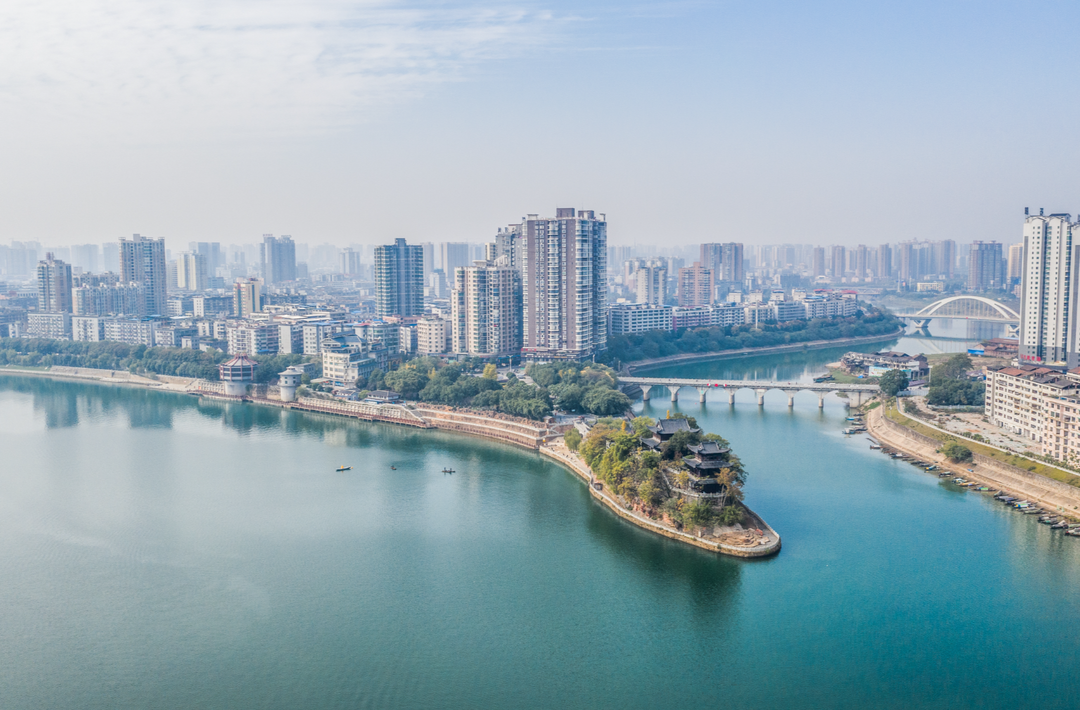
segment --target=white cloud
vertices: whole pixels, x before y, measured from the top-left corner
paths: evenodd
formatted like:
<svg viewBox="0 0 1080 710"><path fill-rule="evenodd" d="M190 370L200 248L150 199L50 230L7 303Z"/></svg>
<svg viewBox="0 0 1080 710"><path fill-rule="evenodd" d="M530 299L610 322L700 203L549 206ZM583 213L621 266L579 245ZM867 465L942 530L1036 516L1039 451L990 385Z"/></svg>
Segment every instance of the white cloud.
<svg viewBox="0 0 1080 710"><path fill-rule="evenodd" d="M121 135L136 140L168 140L168 136L230 138L243 134L278 135L318 132L357 122L367 110L419 95L436 84L457 80L472 66L547 42L552 37L552 17L513 7L424 7L388 1L292 0L6 0L0 7L0 129L9 131L46 129L79 135Z"/></svg>

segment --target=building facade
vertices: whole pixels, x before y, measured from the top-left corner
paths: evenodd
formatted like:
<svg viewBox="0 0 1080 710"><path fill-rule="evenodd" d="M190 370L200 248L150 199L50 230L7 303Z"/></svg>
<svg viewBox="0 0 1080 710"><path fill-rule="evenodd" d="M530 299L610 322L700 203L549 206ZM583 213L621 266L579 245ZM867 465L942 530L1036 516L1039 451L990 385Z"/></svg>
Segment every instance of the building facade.
<svg viewBox="0 0 1080 710"><path fill-rule="evenodd" d="M1080 295L1080 279L1076 278L1077 260L1080 256L1080 244L1074 243L1074 232L1079 230L1069 214L1053 214L1049 216L1029 216L1024 223L1024 262L1021 285L1021 311L1019 360L1026 363L1059 363L1076 368L1080 338L1080 329L1077 322L1077 300Z"/></svg>
<svg viewBox="0 0 1080 710"><path fill-rule="evenodd" d="M38 291L38 311L56 313L63 312L69 313L73 312L72 279L71 266L63 261L54 258L52 253L47 253L45 260L39 262L36 272Z"/></svg>
<svg viewBox="0 0 1080 710"><path fill-rule="evenodd" d="M423 273L423 249L421 245L408 245L405 239L398 237L393 245L383 245L375 247L376 314L381 317L394 316L419 316L423 314L423 298L424 294Z"/></svg>
<svg viewBox="0 0 1080 710"><path fill-rule="evenodd" d="M537 215L529 215L519 228L524 242L522 252L523 326L523 357L536 360L579 360L589 358L606 348L607 328L606 306L607 298L607 225L603 214L598 220L594 211L557 208L555 218L541 218Z"/></svg>
<svg viewBox="0 0 1080 710"><path fill-rule="evenodd" d="M453 352L480 357L509 357L518 355L522 346L522 297L521 274L509 265L501 266L491 262L477 262L474 266L457 268L455 275L455 283L451 298L451 314Z"/></svg>
<svg viewBox="0 0 1080 710"><path fill-rule="evenodd" d="M286 235L276 238L271 234L264 234L260 250L261 271L264 280L268 285L296 280L297 276L296 264L295 245L290 236Z"/></svg>
<svg viewBox="0 0 1080 710"><path fill-rule="evenodd" d="M990 242L974 241L971 245L969 255L968 289L972 291L988 291L1004 289L1006 284L1006 265L1003 255L1002 244L994 241Z"/></svg>
<svg viewBox="0 0 1080 710"><path fill-rule="evenodd" d="M703 266L700 262L695 262L692 266L679 269L678 274L678 301L680 306L685 307L702 306L712 304L715 290L715 283L714 274L712 270Z"/></svg>
<svg viewBox="0 0 1080 710"><path fill-rule="evenodd" d="M167 280L164 239L152 239L135 234L131 239L120 239L121 283L137 283L143 286L144 307L138 312L147 315L162 315L166 314Z"/></svg>

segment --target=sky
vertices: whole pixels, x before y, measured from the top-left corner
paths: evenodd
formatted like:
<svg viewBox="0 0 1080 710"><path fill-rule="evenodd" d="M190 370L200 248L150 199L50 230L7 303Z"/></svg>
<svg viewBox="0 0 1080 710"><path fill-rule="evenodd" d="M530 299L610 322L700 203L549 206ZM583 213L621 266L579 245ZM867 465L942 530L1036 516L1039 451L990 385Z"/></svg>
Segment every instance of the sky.
<svg viewBox="0 0 1080 710"><path fill-rule="evenodd" d="M0 241L33 240L52 245L110 241L135 232L185 244L189 241L253 242L269 232L312 243L383 243L398 237L420 241L490 241L498 228L532 213L551 216L559 205L606 213L611 244L694 244L703 242L869 244L917 239L1019 241L1024 207L1080 213L1075 42L1068 39L1080 19L1080 4L1063 2L814 2L422 2L310 0L6 0L0 9Z"/></svg>

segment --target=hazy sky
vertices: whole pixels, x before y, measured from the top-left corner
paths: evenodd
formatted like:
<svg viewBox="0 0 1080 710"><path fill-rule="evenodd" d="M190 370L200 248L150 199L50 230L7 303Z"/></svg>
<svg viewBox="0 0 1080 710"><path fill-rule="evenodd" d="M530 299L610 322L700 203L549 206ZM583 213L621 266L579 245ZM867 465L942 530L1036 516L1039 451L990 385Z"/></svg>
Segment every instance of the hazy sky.
<svg viewBox="0 0 1080 710"><path fill-rule="evenodd" d="M8 0L0 5L0 189L3 195L0 238L60 244L103 241L138 232L184 245L188 240L255 241L266 231L310 242L377 243L392 239L488 241L497 228L528 213L552 214L557 205L605 211L612 243L791 242L857 244L910 239L1019 240L1023 206L1080 212L1076 42L1070 39L1080 17L1078 3L964 2L507 2L483 3L196 0Z"/></svg>

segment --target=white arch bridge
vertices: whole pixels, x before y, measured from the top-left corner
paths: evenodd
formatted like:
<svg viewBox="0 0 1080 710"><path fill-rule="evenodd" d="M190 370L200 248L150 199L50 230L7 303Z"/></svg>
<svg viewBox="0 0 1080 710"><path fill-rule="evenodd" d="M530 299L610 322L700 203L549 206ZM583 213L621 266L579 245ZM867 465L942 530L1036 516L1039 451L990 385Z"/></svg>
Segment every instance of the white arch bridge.
<svg viewBox="0 0 1080 710"><path fill-rule="evenodd" d="M880 391L877 384L853 384L780 382L769 380L719 380L685 379L662 377L619 377L619 383L636 384L642 389L644 401L650 400L650 390L654 387L663 387L669 390L672 402L677 402L679 390L684 387L689 387L699 390L699 402L705 403L708 391L724 391L728 396L729 404L734 404L736 392L741 389L750 389L756 392L758 405L763 405L765 393L770 390L779 390L788 394L788 407L794 406L794 395L801 391L811 391L819 394L819 407L823 407L825 395L835 392L845 392L848 397L847 403L856 407Z"/></svg>
<svg viewBox="0 0 1080 710"><path fill-rule="evenodd" d="M932 319L951 319L974 320L1007 323L1011 325L1019 325L1020 315L1013 309L995 300L979 296L963 295L945 298L934 302L914 313L896 313L897 317L909 320L921 328L926 326Z"/></svg>

